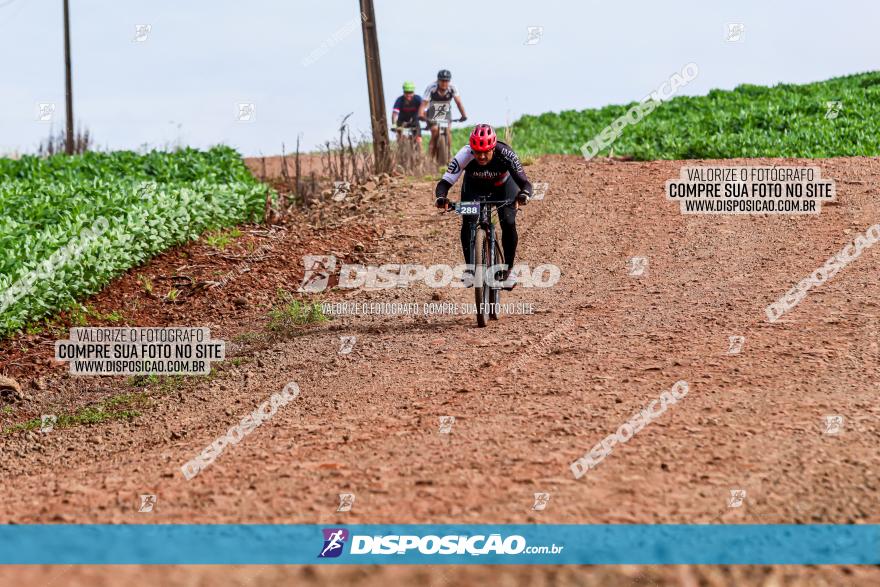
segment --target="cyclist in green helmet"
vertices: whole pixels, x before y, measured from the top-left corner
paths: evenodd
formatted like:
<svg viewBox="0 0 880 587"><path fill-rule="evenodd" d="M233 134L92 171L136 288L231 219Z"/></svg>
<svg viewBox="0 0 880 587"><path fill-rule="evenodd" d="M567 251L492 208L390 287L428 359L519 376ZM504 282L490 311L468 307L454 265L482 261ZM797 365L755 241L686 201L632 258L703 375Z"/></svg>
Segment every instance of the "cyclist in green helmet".
<svg viewBox="0 0 880 587"><path fill-rule="evenodd" d="M409 80L403 83L403 94L396 99L392 112L392 126L394 126L398 141L402 140L402 132L401 127L412 127L414 130L414 138L421 145L421 133L418 115L422 100L420 96L415 93L415 84Z"/></svg>

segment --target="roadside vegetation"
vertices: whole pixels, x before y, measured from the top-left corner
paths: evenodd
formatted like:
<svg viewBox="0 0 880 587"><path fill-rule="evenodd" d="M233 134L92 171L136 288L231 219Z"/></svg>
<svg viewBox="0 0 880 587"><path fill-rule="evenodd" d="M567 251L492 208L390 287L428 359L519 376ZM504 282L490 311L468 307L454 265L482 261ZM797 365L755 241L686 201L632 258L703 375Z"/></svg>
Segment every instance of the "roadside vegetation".
<svg viewBox="0 0 880 587"><path fill-rule="evenodd" d="M266 328L270 331L279 334L288 334L296 331L298 327L329 322L329 317L324 314L321 302L305 302L294 298L293 294L280 288L277 292L277 300L268 315L269 321Z"/></svg>
<svg viewBox="0 0 880 587"><path fill-rule="evenodd" d="M115 420L132 420L141 414L138 408L142 409L149 406L151 402L150 398L144 393L126 393L113 396L96 404L85 406L71 412L63 412L57 415L57 420L52 423L54 428L68 428L77 426L95 424ZM34 418L24 422L6 427L2 431L7 434L23 431L40 429L43 424L42 418Z"/></svg>
<svg viewBox="0 0 880 587"><path fill-rule="evenodd" d="M610 147L599 152L599 156L613 155L638 160L759 157L818 158L845 156L880 156L880 72L868 72L801 85L781 84L771 87L744 84L732 90L711 90L707 96L680 96L663 103L637 124L627 126ZM574 111L523 116L512 124L513 145L520 155L561 154L581 155L581 146L598 135L616 119L626 114L634 103ZM468 127L454 131L453 144L460 147L467 141ZM502 137L505 129L500 128L496 131Z"/></svg>
<svg viewBox="0 0 880 587"><path fill-rule="evenodd" d="M0 159L0 293L0 336L14 332L42 317L76 306L77 300L98 291L114 277L141 264L167 248L198 238L202 233L262 219L269 189L250 174L238 153L229 147L216 147L208 151L189 149L140 155L134 152L88 153L73 156L57 155L48 157L24 156L18 159ZM222 249L235 232L211 232L206 239L211 245Z"/></svg>

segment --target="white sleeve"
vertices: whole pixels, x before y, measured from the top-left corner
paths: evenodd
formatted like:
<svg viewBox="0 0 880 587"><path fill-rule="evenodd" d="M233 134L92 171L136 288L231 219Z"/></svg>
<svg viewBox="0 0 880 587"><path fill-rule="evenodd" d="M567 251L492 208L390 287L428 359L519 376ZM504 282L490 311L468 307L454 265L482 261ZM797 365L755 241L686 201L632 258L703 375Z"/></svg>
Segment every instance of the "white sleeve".
<svg viewBox="0 0 880 587"><path fill-rule="evenodd" d="M463 172L465 168L474 158L473 153L469 145L465 145L460 150L453 158L450 162L442 178L452 185L455 184Z"/></svg>

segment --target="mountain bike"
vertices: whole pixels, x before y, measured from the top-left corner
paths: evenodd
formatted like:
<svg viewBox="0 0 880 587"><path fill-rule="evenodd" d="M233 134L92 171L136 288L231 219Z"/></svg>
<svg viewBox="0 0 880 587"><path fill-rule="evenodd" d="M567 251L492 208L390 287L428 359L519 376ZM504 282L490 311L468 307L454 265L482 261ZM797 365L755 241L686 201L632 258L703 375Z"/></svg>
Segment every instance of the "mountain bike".
<svg viewBox="0 0 880 587"><path fill-rule="evenodd" d="M497 273L505 263L503 252L496 230L497 209L514 203L509 200L489 200L484 196L478 196L476 200L453 203L451 210L462 216L477 216L476 222L472 223L470 239L470 256L474 261L473 283L475 299L477 321L478 327L485 327L489 320L499 320L500 292L504 288L503 283L497 279Z"/></svg>

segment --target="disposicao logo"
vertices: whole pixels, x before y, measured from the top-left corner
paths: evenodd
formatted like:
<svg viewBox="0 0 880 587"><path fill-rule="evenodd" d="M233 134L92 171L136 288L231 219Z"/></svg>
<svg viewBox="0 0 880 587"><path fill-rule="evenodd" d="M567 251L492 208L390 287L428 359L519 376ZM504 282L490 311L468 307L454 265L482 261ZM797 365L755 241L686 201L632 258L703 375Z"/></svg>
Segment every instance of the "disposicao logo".
<svg viewBox="0 0 880 587"><path fill-rule="evenodd" d="M559 555L563 550L565 545L552 545L529 546L522 535L509 535L505 537L496 533L485 535L429 535L425 536L411 535L350 535L348 530L341 528L322 529L324 539L323 548L318 557L323 558L339 557L342 553L346 542L350 539L349 554L353 556L360 555L406 555L410 554L431 555L517 555L521 554L544 555Z"/></svg>
<svg viewBox="0 0 880 587"><path fill-rule="evenodd" d="M322 530L324 538L323 546L322 550L318 556L320 558L333 558L338 557L342 554L344 544L349 536L349 531L341 528L330 528Z"/></svg>

